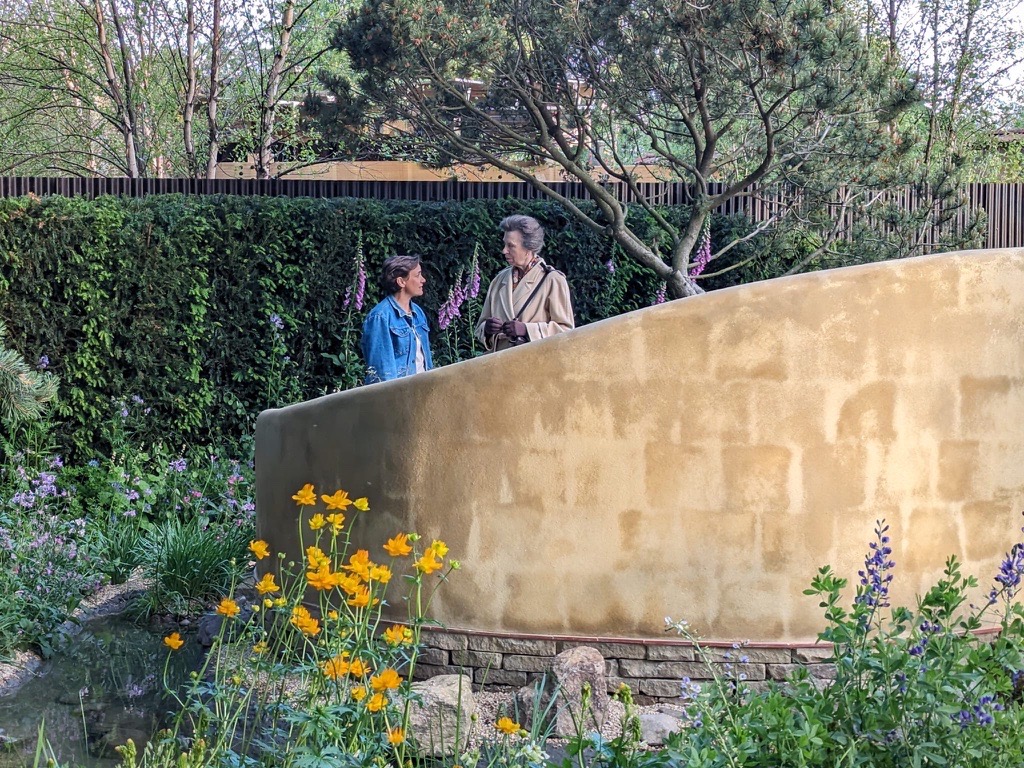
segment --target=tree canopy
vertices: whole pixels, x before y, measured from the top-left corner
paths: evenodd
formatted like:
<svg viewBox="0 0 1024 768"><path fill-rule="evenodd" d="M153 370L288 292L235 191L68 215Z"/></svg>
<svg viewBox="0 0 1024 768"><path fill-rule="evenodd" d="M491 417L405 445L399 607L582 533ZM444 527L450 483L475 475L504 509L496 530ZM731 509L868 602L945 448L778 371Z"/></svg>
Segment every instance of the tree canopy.
<svg viewBox="0 0 1024 768"><path fill-rule="evenodd" d="M485 162L526 181L562 203L592 229L610 234L627 254L662 277L677 297L700 291L692 276L703 267L703 232L709 212L738 194L795 181L808 192L840 184L844 169L864 169L899 146L885 138L883 128L916 99L913 85L898 69L871 55L858 15L840 0L742 0L708 4L669 0L583 0L568 4L509 0L367 0L335 35L334 46L350 56L358 88L392 125L445 161ZM643 172L691 185L693 204L681 221L664 214L639 183ZM557 165L568 178L581 181L597 204L598 215L590 215L536 176L527 165L540 162ZM659 221L656 239L643 242L629 226L629 205L640 205Z"/></svg>

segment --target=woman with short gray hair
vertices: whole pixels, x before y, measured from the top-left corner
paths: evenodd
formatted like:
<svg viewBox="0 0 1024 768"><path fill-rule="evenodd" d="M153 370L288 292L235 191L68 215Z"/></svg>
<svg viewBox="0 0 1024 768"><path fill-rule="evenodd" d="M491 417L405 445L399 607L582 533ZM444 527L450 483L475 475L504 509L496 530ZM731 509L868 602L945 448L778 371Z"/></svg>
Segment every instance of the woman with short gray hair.
<svg viewBox="0 0 1024 768"><path fill-rule="evenodd" d="M535 218L524 215L513 215L501 220L500 227L504 234L504 255L509 267L498 274L490 284L476 328L476 335L489 353L551 336L575 328L567 280L563 274L544 262L540 255L544 242L544 229Z"/></svg>

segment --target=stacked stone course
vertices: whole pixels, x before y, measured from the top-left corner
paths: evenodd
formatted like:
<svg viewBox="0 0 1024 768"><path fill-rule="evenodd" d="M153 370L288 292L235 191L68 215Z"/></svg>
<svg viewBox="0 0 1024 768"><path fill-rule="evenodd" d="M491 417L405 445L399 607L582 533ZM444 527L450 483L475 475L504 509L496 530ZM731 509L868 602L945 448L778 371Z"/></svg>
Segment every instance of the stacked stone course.
<svg viewBox="0 0 1024 768"><path fill-rule="evenodd" d="M605 658L608 692L612 693L625 683L636 694L660 700L679 699L681 679L685 677L696 682L712 679L714 672L727 677L745 676L745 682L753 689L763 689L771 681L783 681L803 666L814 679L827 680L835 676L834 665L830 663L831 647L826 645L748 646L736 648L721 643L703 647L703 657L692 644L645 640L568 638L502 635L426 629L423 633L424 646L415 671L415 679L425 679L444 674L466 674L480 687L523 687L550 669L554 656L569 648L583 646L596 649Z"/></svg>

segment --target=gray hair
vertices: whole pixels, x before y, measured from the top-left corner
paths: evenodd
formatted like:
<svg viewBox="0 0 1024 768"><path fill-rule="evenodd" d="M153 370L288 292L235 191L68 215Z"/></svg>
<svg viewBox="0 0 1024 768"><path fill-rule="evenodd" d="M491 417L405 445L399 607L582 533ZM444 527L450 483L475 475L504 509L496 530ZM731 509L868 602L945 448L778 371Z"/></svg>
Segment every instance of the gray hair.
<svg viewBox="0 0 1024 768"><path fill-rule="evenodd" d="M525 215L512 215L503 219L499 225L503 232L516 231L521 233L523 247L536 255L540 253L544 244L544 230L540 223L533 217Z"/></svg>
<svg viewBox="0 0 1024 768"><path fill-rule="evenodd" d="M409 273L421 263L419 255L393 255L385 259L382 270L381 279L381 285L386 295L396 294L400 289L396 279L408 277Z"/></svg>

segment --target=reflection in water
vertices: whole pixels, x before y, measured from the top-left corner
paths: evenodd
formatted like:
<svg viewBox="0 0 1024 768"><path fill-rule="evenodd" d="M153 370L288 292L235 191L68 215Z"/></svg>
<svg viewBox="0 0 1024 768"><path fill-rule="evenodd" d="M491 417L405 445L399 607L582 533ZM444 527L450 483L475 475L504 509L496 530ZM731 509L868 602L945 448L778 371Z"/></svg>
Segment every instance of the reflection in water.
<svg viewBox="0 0 1024 768"><path fill-rule="evenodd" d="M163 671L169 655L160 633L120 617L107 617L86 623L82 631L70 641L68 648L40 669L39 675L10 696L0 698L0 738L7 746L0 750L0 767L32 765L39 725L44 719L46 736L59 762L98 768L118 764L114 747L132 738L140 748L161 725L166 712L176 708L163 692ZM176 687L200 664L201 652L196 642L187 642L181 650L171 655L167 673L168 684Z"/></svg>

